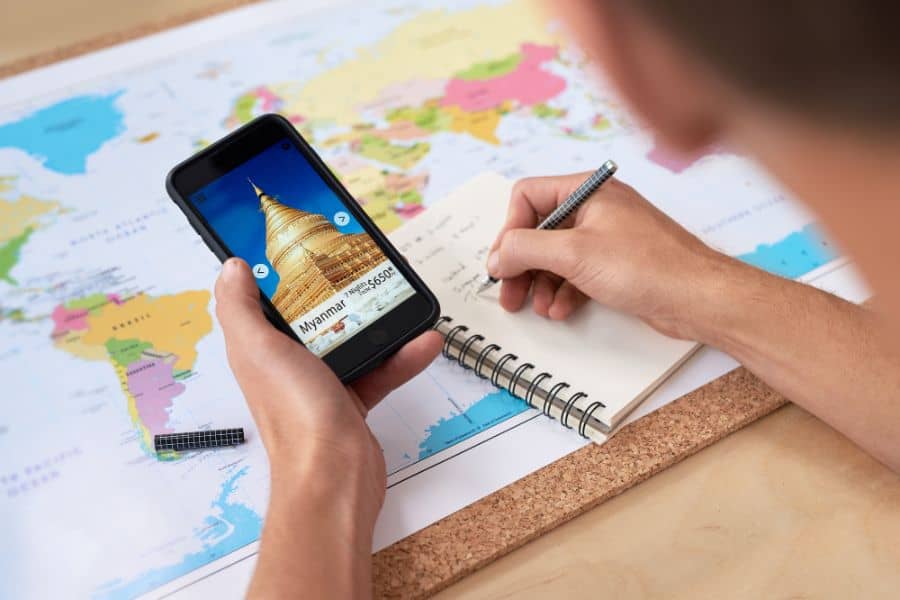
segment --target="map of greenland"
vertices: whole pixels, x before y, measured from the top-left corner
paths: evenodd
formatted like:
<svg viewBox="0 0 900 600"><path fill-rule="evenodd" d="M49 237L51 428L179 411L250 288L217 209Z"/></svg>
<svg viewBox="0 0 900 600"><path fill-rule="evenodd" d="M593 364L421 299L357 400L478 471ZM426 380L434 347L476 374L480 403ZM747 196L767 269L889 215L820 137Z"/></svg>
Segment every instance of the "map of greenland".
<svg viewBox="0 0 900 600"><path fill-rule="evenodd" d="M107 95L84 95L71 98L44 108L20 120L0 125L0 148L18 148L41 162L45 168L64 175L84 174L87 169L87 159L104 144L124 131L123 114L115 104L124 91L118 91Z"/></svg>

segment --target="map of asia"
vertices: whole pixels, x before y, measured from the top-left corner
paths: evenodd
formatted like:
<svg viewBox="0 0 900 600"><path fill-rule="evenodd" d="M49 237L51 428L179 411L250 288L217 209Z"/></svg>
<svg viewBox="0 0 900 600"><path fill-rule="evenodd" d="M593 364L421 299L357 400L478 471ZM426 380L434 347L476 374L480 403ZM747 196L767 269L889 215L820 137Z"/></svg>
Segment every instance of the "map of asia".
<svg viewBox="0 0 900 600"><path fill-rule="evenodd" d="M228 369L211 293L219 265L164 193L163 178L172 165L258 115L275 111L289 118L381 227L390 233L470 177L489 169L511 177L590 170L609 157L620 163L620 176L713 246L786 277L798 277L836 257L808 217L742 159L719 149L691 158L673 156L643 134L556 24L523 2L461 2L438 10L422 0L301 15L218 40L200 42L191 52L163 57L0 109L0 375L4 398L0 424L0 505L6 537L0 549L0 597L131 597L155 590L254 543L260 536L268 493L268 467L239 390ZM383 447L390 474L411 476L425 464L451 456L477 434L513 421L527 410L523 403L439 359L428 371L387 399L369 419ZM153 434L234 425L247 427L251 443L224 451L157 459L151 448ZM47 578L47 565L64 565Z"/></svg>

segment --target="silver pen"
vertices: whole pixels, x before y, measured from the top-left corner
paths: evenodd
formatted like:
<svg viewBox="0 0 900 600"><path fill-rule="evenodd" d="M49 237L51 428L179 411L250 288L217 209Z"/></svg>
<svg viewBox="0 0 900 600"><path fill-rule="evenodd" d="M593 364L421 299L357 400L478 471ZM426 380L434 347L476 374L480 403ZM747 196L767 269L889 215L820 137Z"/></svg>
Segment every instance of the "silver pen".
<svg viewBox="0 0 900 600"><path fill-rule="evenodd" d="M561 204L545 219L536 228L540 230L551 230L555 229L590 198L594 192L602 186L617 170L617 164L611 160L607 160ZM478 294L500 281L487 273L478 289Z"/></svg>

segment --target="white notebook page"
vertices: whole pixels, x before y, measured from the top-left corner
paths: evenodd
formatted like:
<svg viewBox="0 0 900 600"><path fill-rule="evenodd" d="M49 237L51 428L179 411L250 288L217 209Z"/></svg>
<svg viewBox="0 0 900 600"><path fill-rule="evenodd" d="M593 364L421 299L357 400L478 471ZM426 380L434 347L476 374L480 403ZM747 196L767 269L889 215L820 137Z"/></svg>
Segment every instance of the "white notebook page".
<svg viewBox="0 0 900 600"><path fill-rule="evenodd" d="M584 406L597 399L607 406L594 414L598 419L613 426L697 348L696 343L676 340L663 336L639 320L590 302L564 323L537 316L528 305L517 313L508 313L499 304L499 285L478 295L477 289L484 272L488 249L505 220L512 182L497 174L485 173L471 180L392 235L392 239L437 296L444 314L469 327L467 334L480 334L493 343L535 365L537 370L552 373L555 382L564 381L589 396L578 403Z"/></svg>

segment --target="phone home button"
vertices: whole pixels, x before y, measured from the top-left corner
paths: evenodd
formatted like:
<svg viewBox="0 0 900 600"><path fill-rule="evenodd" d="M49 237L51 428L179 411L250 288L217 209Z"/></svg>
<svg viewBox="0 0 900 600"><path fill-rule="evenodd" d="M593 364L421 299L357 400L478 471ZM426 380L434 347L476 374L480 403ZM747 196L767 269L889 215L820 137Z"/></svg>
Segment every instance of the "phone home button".
<svg viewBox="0 0 900 600"><path fill-rule="evenodd" d="M378 346L382 346L386 344L389 340L389 336L387 332L383 329L371 329L367 334L367 339L374 345Z"/></svg>

